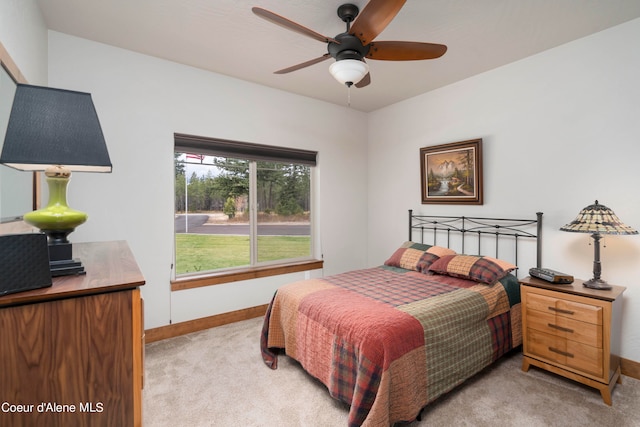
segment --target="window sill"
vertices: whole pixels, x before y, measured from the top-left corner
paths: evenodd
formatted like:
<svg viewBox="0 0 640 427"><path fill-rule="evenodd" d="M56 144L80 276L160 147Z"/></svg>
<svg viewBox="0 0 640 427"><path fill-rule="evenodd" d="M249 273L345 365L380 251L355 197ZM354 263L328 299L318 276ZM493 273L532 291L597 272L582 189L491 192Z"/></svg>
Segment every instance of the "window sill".
<svg viewBox="0 0 640 427"><path fill-rule="evenodd" d="M247 268L230 272L216 273L194 277L182 278L171 282L171 291L177 291L234 282L285 274L318 269L323 268L323 260L312 260L297 263L272 266Z"/></svg>

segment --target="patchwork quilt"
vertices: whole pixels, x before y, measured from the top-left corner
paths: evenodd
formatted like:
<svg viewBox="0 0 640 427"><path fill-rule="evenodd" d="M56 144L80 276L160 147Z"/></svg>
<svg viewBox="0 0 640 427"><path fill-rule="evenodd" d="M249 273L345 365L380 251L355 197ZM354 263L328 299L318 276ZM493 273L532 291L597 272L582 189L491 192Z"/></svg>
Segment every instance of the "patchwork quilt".
<svg viewBox="0 0 640 427"><path fill-rule="evenodd" d="M261 340L261 349L264 363L276 370L278 353L283 351L301 364L306 371L326 385L331 396L350 405L349 426L387 427L396 422L414 420L425 405L452 389L521 343L519 283L511 274L491 284L449 275L428 273L385 265L379 267L354 271L323 278L306 280L281 287L275 294L265 316Z"/></svg>

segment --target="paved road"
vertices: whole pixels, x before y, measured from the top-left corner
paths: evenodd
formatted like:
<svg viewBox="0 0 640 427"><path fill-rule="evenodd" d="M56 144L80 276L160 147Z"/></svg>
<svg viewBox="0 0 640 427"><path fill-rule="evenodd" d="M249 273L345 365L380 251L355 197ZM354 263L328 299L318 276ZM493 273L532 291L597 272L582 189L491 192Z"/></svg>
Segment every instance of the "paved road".
<svg viewBox="0 0 640 427"><path fill-rule="evenodd" d="M178 233L216 234L239 235L249 235L249 224L206 224L209 215L193 214L189 214L185 225L185 215L177 215L175 218L175 232ZM262 224L258 226L258 235L282 235L305 236L310 235L310 224L277 224Z"/></svg>

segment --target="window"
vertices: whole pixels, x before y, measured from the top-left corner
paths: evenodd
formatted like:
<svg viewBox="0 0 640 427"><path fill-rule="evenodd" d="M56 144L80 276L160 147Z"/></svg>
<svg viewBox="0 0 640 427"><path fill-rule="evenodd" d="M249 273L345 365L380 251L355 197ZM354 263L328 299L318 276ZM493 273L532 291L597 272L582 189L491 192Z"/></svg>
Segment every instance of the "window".
<svg viewBox="0 0 640 427"><path fill-rule="evenodd" d="M250 267L296 262L313 258L311 189L312 173L316 157L315 152L175 134L175 277Z"/></svg>

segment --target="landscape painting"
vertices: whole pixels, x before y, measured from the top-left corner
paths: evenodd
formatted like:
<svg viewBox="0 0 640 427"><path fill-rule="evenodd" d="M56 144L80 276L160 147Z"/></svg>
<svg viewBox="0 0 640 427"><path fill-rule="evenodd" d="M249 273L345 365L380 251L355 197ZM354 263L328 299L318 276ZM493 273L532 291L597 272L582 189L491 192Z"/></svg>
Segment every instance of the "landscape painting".
<svg viewBox="0 0 640 427"><path fill-rule="evenodd" d="M422 204L483 204L482 177L482 138L465 141L420 148L421 162L421 180Z"/></svg>

